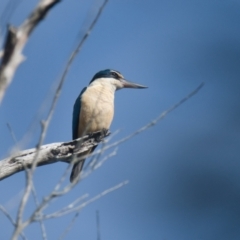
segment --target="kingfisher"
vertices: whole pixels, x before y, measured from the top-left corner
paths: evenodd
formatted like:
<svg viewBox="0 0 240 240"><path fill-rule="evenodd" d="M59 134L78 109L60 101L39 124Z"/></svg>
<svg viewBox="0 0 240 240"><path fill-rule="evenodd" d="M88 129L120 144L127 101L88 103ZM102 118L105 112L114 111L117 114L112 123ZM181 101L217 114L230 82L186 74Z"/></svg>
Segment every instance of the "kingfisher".
<svg viewBox="0 0 240 240"><path fill-rule="evenodd" d="M93 132L100 131L104 129L108 130L110 126L113 119L114 113L114 99L115 91L124 88L128 88L143 89L148 87L139 84L127 81L119 71L114 70L110 69L106 69L98 72L94 75L90 82L88 86L83 89L79 95L76 100L73 108L72 127L72 140L76 139ZM72 182L79 178L82 169L86 158L75 163L72 169L70 180ZM90 154L95 148L94 146L90 151L84 154L85 157Z"/></svg>

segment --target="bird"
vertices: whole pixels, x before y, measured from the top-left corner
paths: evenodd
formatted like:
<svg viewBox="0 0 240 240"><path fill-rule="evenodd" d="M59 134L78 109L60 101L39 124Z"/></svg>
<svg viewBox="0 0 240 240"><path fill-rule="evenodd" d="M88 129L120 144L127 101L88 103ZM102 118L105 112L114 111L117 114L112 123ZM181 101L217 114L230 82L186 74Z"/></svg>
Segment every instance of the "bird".
<svg viewBox="0 0 240 240"><path fill-rule="evenodd" d="M73 108L72 125L72 138L73 140L94 132L104 130L102 129L109 130L114 114L114 103L115 91L124 88L128 88L143 89L148 87L135 83L126 80L122 74L118 71L110 69L106 69L98 72L94 75L87 87L83 88L76 100ZM91 153L95 148L94 146L88 153L84 153L84 157L78 162L74 163L70 177L70 183L78 180L86 158L85 156Z"/></svg>

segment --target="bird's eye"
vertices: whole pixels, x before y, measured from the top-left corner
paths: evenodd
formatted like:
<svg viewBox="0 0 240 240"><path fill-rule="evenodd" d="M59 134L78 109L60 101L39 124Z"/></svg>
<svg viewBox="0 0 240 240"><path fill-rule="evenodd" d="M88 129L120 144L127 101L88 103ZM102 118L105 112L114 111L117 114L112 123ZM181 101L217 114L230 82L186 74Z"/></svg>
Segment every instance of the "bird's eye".
<svg viewBox="0 0 240 240"><path fill-rule="evenodd" d="M119 76L116 72L112 72L112 74L117 80L119 77Z"/></svg>

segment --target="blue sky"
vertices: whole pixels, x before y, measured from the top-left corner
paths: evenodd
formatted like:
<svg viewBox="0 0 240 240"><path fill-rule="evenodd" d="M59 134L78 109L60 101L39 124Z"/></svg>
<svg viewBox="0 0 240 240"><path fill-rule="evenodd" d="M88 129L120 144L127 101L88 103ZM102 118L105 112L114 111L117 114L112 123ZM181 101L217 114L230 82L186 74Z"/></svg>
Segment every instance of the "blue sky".
<svg viewBox="0 0 240 240"><path fill-rule="evenodd" d="M204 81L206 85L198 94L168 116L156 126L120 146L117 155L91 176L76 187L71 193L55 202L48 212L59 208L85 193L94 195L125 180L129 180L129 185L103 198L84 209L66 239L96 239L96 210L100 212L101 239L110 239L215 240L227 239L236 240L240 238L240 179L239 174L240 134L240 67L240 38L239 23L240 0L203 0L189 1L165 0L157 1L111 0L107 5L99 21L73 64L64 86L46 138L45 143L67 141L71 140L71 118L73 104L81 89L86 86L96 72L103 69L112 68L121 72L127 79L148 86L147 90L122 90L116 93L115 106L115 116L110 131L121 130L112 140L117 140L131 133L155 118L162 112L177 102ZM60 2L33 33L24 51L26 59L19 68L0 108L0 157L5 158L14 144L6 125L10 124L18 140L22 138L28 129L33 125L32 138L23 148L30 148L36 145L40 130L39 120L45 118L54 87L62 72L68 57L89 24L98 1L81 1L74 0ZM19 173L0 182L1 202L15 217L21 190L25 182L24 173ZM66 167L62 162L38 168L34 178L39 199L49 193ZM1 29L8 22L18 27L38 2L22 0L11 15L1 19ZM49 239L57 239L73 216L68 216L60 219L47 221L46 226ZM4 216L0 214L0 225L5 227L1 232L1 239L9 239L12 232L12 226ZM34 224L25 231L29 239L41 239L39 224ZM0 4L0 12L2 16L8 1L2 0ZM26 212L26 218L30 213L34 205L31 200ZM38 110L44 105L43 111Z"/></svg>

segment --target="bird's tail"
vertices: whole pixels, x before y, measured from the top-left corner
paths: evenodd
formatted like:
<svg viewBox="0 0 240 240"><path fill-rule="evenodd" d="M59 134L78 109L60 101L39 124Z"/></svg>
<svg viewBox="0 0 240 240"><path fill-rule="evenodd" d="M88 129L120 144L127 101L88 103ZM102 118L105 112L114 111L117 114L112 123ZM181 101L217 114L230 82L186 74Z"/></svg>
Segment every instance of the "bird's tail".
<svg viewBox="0 0 240 240"><path fill-rule="evenodd" d="M70 177L70 182L72 182L77 178L78 178L79 175L83 167L85 160L84 158L83 160L82 160L79 162L75 163L72 169L72 171Z"/></svg>

